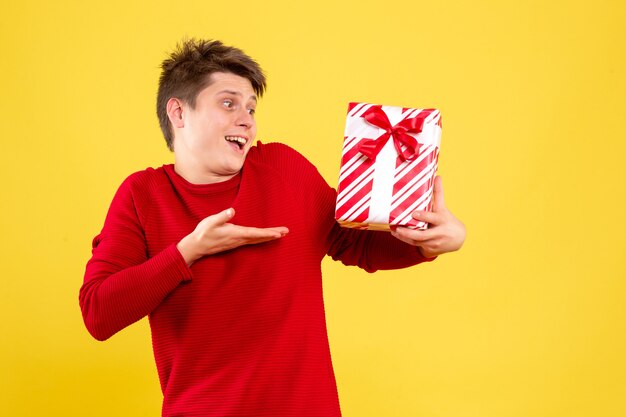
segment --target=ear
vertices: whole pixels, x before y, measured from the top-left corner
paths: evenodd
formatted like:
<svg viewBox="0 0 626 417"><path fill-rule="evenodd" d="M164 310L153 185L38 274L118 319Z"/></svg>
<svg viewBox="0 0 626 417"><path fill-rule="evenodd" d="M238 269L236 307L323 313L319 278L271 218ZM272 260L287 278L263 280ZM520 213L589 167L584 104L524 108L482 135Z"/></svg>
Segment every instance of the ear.
<svg viewBox="0 0 626 417"><path fill-rule="evenodd" d="M183 102L176 98L170 98L167 103L166 108L168 117L173 127L178 128L184 128L183 109Z"/></svg>

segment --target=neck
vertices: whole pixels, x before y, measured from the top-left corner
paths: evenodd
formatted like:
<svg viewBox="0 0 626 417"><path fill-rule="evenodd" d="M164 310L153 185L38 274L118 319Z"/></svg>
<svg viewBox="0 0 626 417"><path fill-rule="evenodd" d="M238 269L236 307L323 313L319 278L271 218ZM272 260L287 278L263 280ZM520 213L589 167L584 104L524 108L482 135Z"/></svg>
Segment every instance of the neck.
<svg viewBox="0 0 626 417"><path fill-rule="evenodd" d="M212 172L208 172L195 161L182 160L179 156L175 155L175 159L174 168L175 172L191 184L209 184L223 182L235 177L238 173L227 175L217 174Z"/></svg>

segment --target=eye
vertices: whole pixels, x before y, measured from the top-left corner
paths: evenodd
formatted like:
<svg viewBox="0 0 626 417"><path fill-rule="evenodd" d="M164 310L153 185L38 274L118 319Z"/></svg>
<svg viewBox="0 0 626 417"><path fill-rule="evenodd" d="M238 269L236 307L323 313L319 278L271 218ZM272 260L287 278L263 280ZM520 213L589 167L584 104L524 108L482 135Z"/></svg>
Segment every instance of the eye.
<svg viewBox="0 0 626 417"><path fill-rule="evenodd" d="M224 99L222 103L224 107L228 108L232 108L234 105L233 101L229 99Z"/></svg>
<svg viewBox="0 0 626 417"><path fill-rule="evenodd" d="M256 111L256 109L252 108L253 109L248 109L248 113L253 116L255 115Z"/></svg>

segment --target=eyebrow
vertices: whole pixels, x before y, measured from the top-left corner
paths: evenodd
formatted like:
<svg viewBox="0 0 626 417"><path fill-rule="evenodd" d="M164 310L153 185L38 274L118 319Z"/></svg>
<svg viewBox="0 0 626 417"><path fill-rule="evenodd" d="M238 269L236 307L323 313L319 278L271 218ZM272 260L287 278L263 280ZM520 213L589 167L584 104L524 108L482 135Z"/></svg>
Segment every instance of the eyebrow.
<svg viewBox="0 0 626 417"><path fill-rule="evenodd" d="M218 95L221 94L225 93L238 96L243 97L243 93L232 90L223 90L217 93ZM258 101L256 95L252 95L250 98L256 102Z"/></svg>

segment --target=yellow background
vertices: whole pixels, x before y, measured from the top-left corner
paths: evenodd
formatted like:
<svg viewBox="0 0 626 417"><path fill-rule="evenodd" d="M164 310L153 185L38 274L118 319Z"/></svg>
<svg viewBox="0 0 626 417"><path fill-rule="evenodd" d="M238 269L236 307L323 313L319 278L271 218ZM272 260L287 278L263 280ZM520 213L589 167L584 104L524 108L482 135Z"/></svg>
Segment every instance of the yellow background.
<svg viewBox="0 0 626 417"><path fill-rule="evenodd" d="M328 326L344 417L391 416L449 417L626 416L626 151L626 56L625 5L619 0L506 2L482 0L429 2L403 1L318 1L305 4L265 1L130 2L116 0L103 2L11 1L0 10L0 107L2 146L0 341L0 414L10 416L155 416L160 414L161 396L145 319L102 344L90 338L82 323L77 297L92 237L98 233L114 191L129 173L172 161L158 127L154 106L159 67L166 54L184 35L218 39L241 48L258 60L269 76L269 90L258 109L259 139L283 141L307 155L331 185L336 185L347 102L356 101L442 109L444 124L440 165L449 208L468 225L468 239L462 251L444 256L430 265L372 275L328 261L324 265Z"/></svg>

